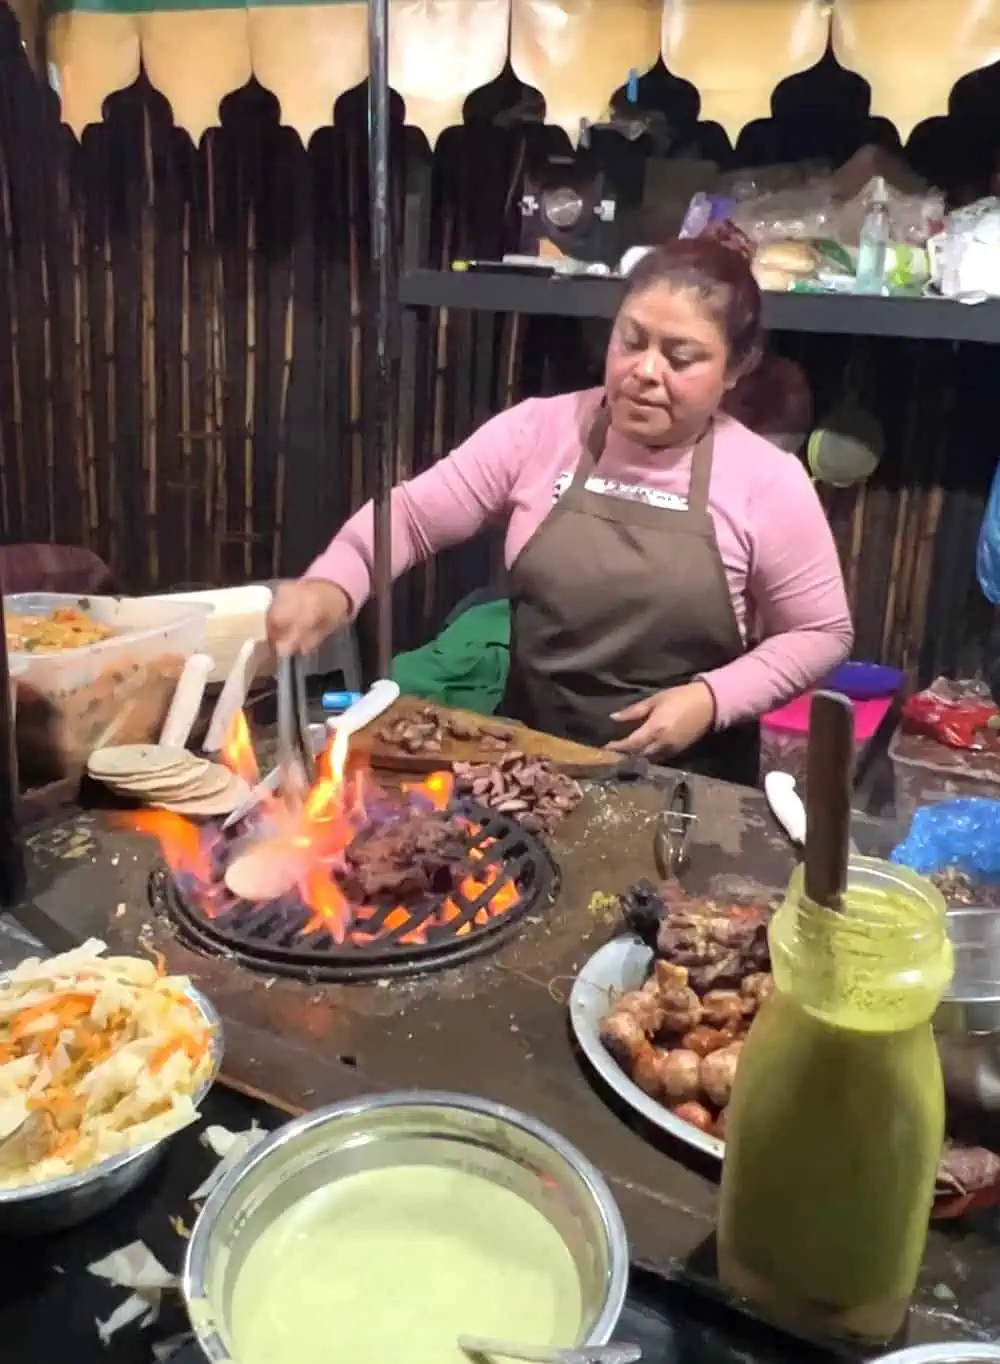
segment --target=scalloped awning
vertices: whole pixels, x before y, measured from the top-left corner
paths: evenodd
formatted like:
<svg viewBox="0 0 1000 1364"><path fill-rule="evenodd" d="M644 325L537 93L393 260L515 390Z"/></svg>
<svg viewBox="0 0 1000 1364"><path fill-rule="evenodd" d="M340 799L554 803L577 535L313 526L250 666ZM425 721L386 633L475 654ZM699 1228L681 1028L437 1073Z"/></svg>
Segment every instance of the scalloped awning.
<svg viewBox="0 0 1000 1364"><path fill-rule="evenodd" d="M701 94L701 118L721 123L732 141L751 120L768 117L773 90L783 79L820 61L829 40L841 65L859 72L872 86L872 111L893 121L905 139L919 121L946 113L950 89L961 76L1000 59L1000 0L722 0L389 0L390 82L406 103L407 122L422 129L432 146L445 128L460 122L465 98L500 75L508 55L519 78L543 92L549 122L561 125L575 142L581 119L599 120L613 91L663 57L669 71L693 83ZM100 118L105 97L135 81L141 66L173 107L175 121L196 139L218 122L220 100L254 76L278 98L284 123L305 139L332 122L335 101L367 75L366 5L359 0L332 0L328 3L198 3L192 0L55 0L45 37L50 77L61 98L64 119L77 133ZM38 0L11 0L30 56L42 46Z"/></svg>

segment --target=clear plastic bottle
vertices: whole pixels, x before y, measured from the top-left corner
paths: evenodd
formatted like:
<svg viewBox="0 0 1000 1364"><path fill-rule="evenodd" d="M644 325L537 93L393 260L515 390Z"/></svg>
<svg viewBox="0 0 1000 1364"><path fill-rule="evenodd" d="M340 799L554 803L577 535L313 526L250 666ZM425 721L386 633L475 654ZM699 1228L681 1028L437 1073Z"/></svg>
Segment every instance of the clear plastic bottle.
<svg viewBox="0 0 1000 1364"><path fill-rule="evenodd" d="M883 177L876 177L873 183L869 206L861 228L855 278L855 292L866 294L881 294L885 292L891 227L886 185Z"/></svg>

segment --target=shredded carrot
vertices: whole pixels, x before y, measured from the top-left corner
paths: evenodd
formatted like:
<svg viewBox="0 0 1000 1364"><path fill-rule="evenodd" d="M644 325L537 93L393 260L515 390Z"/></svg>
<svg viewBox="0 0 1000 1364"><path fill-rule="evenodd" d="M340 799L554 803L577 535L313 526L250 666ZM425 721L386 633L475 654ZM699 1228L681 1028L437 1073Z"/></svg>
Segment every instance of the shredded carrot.
<svg viewBox="0 0 1000 1364"><path fill-rule="evenodd" d="M157 1049L150 1058L149 1068L152 1073L157 1073L178 1050L183 1050L190 1060L195 1063L199 1062L205 1054L205 1044L194 1038L186 1035L173 1038Z"/></svg>
<svg viewBox="0 0 1000 1364"><path fill-rule="evenodd" d="M89 1014L94 1004L96 995L87 993L69 993L22 1009L11 1020L9 1029L12 1039L17 1040L24 1036L27 1029L40 1020L50 1015L54 1016L62 1027L71 1026L74 1021Z"/></svg>

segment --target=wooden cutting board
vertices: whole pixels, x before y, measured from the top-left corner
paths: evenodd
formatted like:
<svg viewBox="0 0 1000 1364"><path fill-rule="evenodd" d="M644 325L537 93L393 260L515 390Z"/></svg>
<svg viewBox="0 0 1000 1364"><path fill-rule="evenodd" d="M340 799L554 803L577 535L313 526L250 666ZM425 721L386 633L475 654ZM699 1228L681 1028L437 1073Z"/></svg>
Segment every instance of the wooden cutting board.
<svg viewBox="0 0 1000 1364"><path fill-rule="evenodd" d="M456 762L496 762L505 755L503 749L485 749L474 739L461 741L446 737L440 753L409 753L397 745L386 743L380 736L382 730L396 720L409 718L430 704L417 698L401 697L380 719L351 738L353 752L366 754L373 766L399 771L428 772L449 767ZM495 733L509 733L512 747L529 755L547 759L569 772L585 772L601 765L612 767L619 761L620 755L539 732L515 723L454 708L434 705L433 709L477 729L484 726Z"/></svg>

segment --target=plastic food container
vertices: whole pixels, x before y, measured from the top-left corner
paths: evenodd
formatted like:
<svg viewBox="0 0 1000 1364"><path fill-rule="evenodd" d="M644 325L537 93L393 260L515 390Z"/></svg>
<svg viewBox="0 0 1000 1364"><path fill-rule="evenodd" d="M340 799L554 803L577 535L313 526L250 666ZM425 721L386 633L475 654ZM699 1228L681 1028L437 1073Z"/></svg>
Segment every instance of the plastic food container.
<svg viewBox="0 0 1000 1364"><path fill-rule="evenodd" d="M116 634L96 645L56 652L11 652L11 669L17 669L18 694L17 725L18 761L23 780L34 785L80 771L91 751L104 745L150 741L158 736L186 658L201 647L208 608L194 603L170 603L136 598L82 597L67 594L35 593L4 597L7 614L46 615L60 608L77 608Z"/></svg>
<svg viewBox="0 0 1000 1364"><path fill-rule="evenodd" d="M182 592L145 598L145 602L204 607L208 611L202 648L213 658L214 666L208 680L209 684L224 683L246 639L263 640L266 636L266 616L272 600L272 589L263 583L235 587ZM260 669L260 673L273 674L273 660L267 658Z"/></svg>
<svg viewBox="0 0 1000 1364"><path fill-rule="evenodd" d="M801 793L805 783L810 703L812 693L807 693L785 706L763 717L761 723L762 771L784 771L794 776ZM892 696L853 701L855 740L860 754L875 735L892 704Z"/></svg>
<svg viewBox="0 0 1000 1364"><path fill-rule="evenodd" d="M897 729L887 750L893 767L896 814L908 826L917 807L959 797L976 796L1000 799L1000 759L997 755L952 749L925 736L909 734Z"/></svg>

